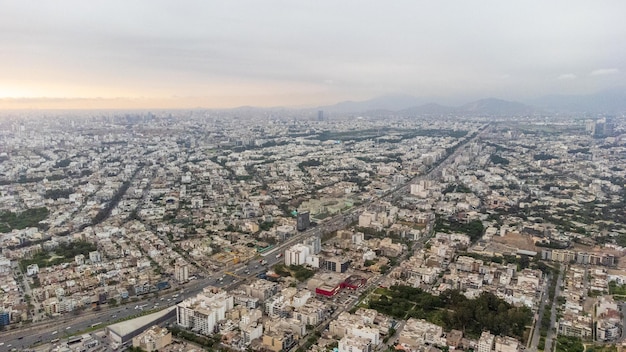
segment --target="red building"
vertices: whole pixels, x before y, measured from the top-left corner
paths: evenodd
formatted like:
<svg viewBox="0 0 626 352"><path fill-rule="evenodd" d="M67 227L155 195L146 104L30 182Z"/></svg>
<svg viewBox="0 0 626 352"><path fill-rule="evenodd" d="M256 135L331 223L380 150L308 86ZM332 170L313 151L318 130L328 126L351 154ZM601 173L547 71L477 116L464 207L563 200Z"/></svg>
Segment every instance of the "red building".
<svg viewBox="0 0 626 352"><path fill-rule="evenodd" d="M315 289L315 293L318 295L326 296L327 297L331 297L335 295L340 291L341 287L342 284L340 284L336 286L323 285Z"/></svg>

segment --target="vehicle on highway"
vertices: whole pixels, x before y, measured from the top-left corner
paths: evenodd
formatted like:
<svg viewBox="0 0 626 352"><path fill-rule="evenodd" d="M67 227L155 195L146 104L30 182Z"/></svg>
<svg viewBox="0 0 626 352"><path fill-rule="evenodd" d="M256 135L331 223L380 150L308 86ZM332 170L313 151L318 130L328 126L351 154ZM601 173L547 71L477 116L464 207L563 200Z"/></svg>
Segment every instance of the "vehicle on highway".
<svg viewBox="0 0 626 352"><path fill-rule="evenodd" d="M54 335L58 333L58 331L56 330L52 332L51 335Z"/></svg>

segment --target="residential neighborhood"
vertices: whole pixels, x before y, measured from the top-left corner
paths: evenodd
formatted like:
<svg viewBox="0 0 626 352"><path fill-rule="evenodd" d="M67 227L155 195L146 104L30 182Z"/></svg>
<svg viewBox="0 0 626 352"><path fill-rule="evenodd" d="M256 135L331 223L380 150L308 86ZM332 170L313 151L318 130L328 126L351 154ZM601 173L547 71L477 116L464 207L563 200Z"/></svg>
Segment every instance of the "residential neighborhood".
<svg viewBox="0 0 626 352"><path fill-rule="evenodd" d="M526 117L524 123L508 118L488 116L404 117L320 120L301 115L252 115L205 111L160 111L147 113L107 113L51 119L13 116L3 121L0 138L0 246L0 301L1 351L104 351L137 348L148 351L250 350L259 351L428 351L471 350L483 352L563 351L564 338L590 346L622 345L626 294L624 186L625 124L611 117L590 118Z"/></svg>

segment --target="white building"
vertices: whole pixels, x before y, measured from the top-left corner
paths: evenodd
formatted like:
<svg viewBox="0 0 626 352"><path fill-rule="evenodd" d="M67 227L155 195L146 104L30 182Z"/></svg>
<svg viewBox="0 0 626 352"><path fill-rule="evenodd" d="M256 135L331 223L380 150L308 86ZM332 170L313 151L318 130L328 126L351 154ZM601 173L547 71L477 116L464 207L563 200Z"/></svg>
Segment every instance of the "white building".
<svg viewBox="0 0 626 352"><path fill-rule="evenodd" d="M303 244L297 244L285 250L285 265L289 266L292 265L305 265L307 257L311 254L310 248Z"/></svg>
<svg viewBox="0 0 626 352"><path fill-rule="evenodd" d="M338 352L370 352L373 350L371 341L366 338L355 336L345 336L341 338L338 344Z"/></svg>
<svg viewBox="0 0 626 352"><path fill-rule="evenodd" d="M97 251L93 251L89 253L89 258L92 263L97 263L101 262L101 256L99 252Z"/></svg>
<svg viewBox="0 0 626 352"><path fill-rule="evenodd" d="M189 298L178 304L176 308L177 312L177 322L180 326L205 335L210 335L216 332L216 324L221 320L225 319L227 312L234 308L234 299L232 295L218 288L212 287L206 287L197 296Z"/></svg>
<svg viewBox="0 0 626 352"><path fill-rule="evenodd" d="M38 274L39 272L39 268L37 264L32 264L27 266L27 276L33 276Z"/></svg>
<svg viewBox="0 0 626 352"><path fill-rule="evenodd" d="M82 254L80 254L75 256L75 261L76 265L83 265L85 262L85 256Z"/></svg>
<svg viewBox="0 0 626 352"><path fill-rule="evenodd" d="M479 339L477 348L477 352L491 352L493 348L495 339L495 336L488 331L483 331Z"/></svg>

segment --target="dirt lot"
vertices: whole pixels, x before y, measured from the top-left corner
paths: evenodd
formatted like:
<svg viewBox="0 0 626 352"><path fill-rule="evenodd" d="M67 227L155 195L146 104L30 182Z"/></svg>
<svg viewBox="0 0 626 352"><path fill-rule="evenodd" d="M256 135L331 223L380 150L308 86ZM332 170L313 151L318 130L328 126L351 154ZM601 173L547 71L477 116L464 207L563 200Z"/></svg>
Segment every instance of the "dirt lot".
<svg viewBox="0 0 626 352"><path fill-rule="evenodd" d="M494 242L503 244L520 249L533 251L540 252L542 248L534 246L534 242L531 236L517 233L510 232L505 234L505 236L494 236L493 239Z"/></svg>

